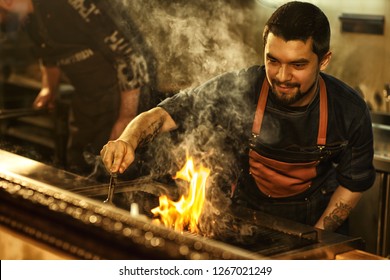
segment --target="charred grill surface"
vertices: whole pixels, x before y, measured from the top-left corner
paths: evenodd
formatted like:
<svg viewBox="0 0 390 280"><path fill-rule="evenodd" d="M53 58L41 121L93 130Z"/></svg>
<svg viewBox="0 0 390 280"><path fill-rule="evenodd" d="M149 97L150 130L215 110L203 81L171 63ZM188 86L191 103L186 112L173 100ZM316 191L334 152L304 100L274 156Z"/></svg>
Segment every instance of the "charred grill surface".
<svg viewBox="0 0 390 280"><path fill-rule="evenodd" d="M236 237L231 234L229 238L220 238L220 240L224 242L264 256L271 257L275 255L297 249L303 248L309 245L314 244L319 241L303 236L299 236L299 234L285 233L274 229L259 225L252 225L251 228L252 234L245 236L240 236L240 238L237 238L239 233L235 233ZM237 223L245 224L248 222L238 218Z"/></svg>

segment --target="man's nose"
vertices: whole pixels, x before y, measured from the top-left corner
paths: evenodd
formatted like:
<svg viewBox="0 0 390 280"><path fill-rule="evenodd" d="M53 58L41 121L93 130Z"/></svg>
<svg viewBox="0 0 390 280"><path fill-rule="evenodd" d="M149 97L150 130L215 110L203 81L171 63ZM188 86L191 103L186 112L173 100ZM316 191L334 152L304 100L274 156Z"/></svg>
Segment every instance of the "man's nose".
<svg viewBox="0 0 390 280"><path fill-rule="evenodd" d="M281 65L277 74L277 79L281 82L291 81L292 75L290 67L287 65Z"/></svg>

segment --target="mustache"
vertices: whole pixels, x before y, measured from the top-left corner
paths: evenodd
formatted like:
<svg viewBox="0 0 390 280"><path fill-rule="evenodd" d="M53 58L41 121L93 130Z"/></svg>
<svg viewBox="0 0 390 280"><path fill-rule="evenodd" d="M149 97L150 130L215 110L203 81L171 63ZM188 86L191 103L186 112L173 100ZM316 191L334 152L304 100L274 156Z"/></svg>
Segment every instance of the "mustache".
<svg viewBox="0 0 390 280"><path fill-rule="evenodd" d="M276 80L272 80L273 85L284 87L298 87L299 89L300 85L299 83L282 82Z"/></svg>

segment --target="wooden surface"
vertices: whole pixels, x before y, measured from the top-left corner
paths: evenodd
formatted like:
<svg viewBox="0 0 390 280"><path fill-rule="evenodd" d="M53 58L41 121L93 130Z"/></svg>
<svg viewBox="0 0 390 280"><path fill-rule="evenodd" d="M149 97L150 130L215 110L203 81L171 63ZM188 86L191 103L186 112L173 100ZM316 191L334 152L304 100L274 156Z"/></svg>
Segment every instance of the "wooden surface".
<svg viewBox="0 0 390 280"><path fill-rule="evenodd" d="M363 251L359 250L353 250L340 254L336 255L335 259L338 260L386 260L386 258Z"/></svg>

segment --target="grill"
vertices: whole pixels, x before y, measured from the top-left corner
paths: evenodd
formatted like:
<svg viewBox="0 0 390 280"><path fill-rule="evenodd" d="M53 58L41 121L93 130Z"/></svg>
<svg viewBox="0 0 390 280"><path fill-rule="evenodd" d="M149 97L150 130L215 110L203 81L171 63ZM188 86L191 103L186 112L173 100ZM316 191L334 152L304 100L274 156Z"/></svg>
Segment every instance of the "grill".
<svg viewBox="0 0 390 280"><path fill-rule="evenodd" d="M94 181L15 154L0 150L1 161L0 166L0 223L3 227L29 238L47 248L62 252L71 258L82 259L334 259L336 255L356 249L362 249L364 245L362 238L354 238L319 230L312 227L275 217L253 210L237 206L230 209L229 229L218 236L206 237L186 232L181 233L154 223L146 215L135 215L131 213L129 204L115 206L102 203L107 195L108 186L98 184ZM173 196L177 195L173 189L166 185L144 178L129 182L119 182L116 188L115 196L128 195L132 192L146 199L168 193ZM240 231L243 227L250 228L250 234Z"/></svg>

